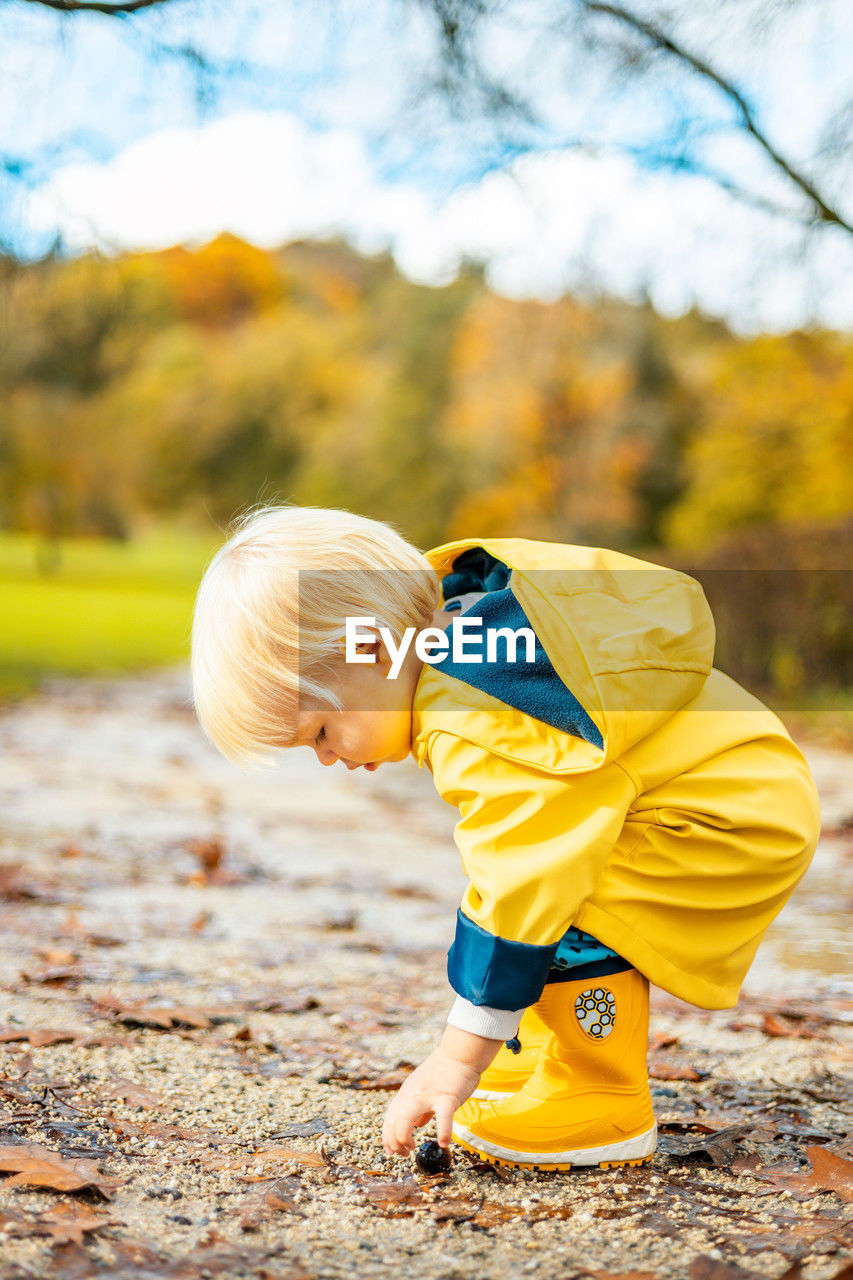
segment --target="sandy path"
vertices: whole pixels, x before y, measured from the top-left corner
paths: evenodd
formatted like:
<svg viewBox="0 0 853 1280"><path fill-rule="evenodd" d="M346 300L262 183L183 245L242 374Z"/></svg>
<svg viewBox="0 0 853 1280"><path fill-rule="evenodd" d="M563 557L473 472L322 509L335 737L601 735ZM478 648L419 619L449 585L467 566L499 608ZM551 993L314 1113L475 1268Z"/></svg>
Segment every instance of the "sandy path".
<svg viewBox="0 0 853 1280"><path fill-rule="evenodd" d="M127 1178L105 1210L112 1222L82 1245L51 1246L33 1223L57 1199L53 1193L0 1187L5 1275L200 1275L412 1277L607 1274L639 1270L658 1277L686 1276L697 1258L777 1277L798 1257L808 1280L835 1275L841 1264L842 1202L832 1193L799 1199L749 1175L678 1154L698 1133L689 1118L703 1112L717 1126L747 1120L758 1136L741 1136L732 1157L804 1162L809 1137L842 1152L845 1123L840 1089L843 1026L781 1019L789 1030L814 1025L820 1039L767 1035L758 1029L762 1013L795 996L843 1020L840 973L851 968L849 819L853 809L849 756L810 748L829 830L809 875L760 953L741 1018L756 1029L731 1030L732 1013L703 1015L660 999L653 1030L679 1035L672 1062L698 1066L708 1079L656 1084L658 1119L672 1121L652 1169L562 1177L519 1174L505 1180L458 1163L450 1180L418 1191L404 1162L385 1161L378 1128L388 1093L347 1086L421 1058L438 1036L450 1000L443 963L463 882L451 834L455 814L434 795L428 774L409 765L383 767L374 776L322 769L308 752L292 752L274 772L246 775L217 758L187 712L185 675L180 672L113 683L63 684L0 716L0 864L21 864L0 900L0 1022L8 1032L59 1027L90 1042L0 1046L0 1076L19 1081L14 1097L0 1095L0 1143L38 1142L77 1156L88 1149L103 1170ZM212 1026L138 1027L114 1019L130 1003L204 1009ZM204 878L199 858L223 849L221 871ZM780 1129L771 1115L787 1099L793 1119ZM279 1204L262 1202L274 1186Z"/></svg>

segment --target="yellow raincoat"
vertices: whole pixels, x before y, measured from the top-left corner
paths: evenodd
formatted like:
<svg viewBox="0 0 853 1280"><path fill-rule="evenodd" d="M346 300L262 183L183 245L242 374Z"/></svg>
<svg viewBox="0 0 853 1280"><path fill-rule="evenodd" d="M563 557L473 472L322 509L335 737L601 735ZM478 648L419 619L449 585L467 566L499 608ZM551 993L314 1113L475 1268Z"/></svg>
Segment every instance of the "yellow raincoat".
<svg viewBox="0 0 853 1280"><path fill-rule="evenodd" d="M485 539L450 543L427 554L445 582L472 558L497 570L499 589L468 581L490 593L470 613L481 613L484 625L525 622L537 637L537 664L503 662L424 665L413 703L413 756L431 769L438 792L461 813L454 833L470 883L462 901L448 966L452 986L466 1001L499 1009L522 1009L539 997L560 939L575 925L617 952L659 986L692 1004L714 1009L732 1006L762 937L806 870L817 842L820 819L816 789L804 759L779 720L755 698L712 667L715 628L700 585L685 575L606 550L528 541Z"/></svg>

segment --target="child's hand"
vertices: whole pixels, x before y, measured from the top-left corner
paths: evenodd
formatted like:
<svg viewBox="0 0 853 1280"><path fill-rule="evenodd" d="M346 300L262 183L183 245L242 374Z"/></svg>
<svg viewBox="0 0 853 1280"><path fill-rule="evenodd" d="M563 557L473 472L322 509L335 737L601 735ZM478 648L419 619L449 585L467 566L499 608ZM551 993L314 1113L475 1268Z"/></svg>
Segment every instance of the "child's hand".
<svg viewBox="0 0 853 1280"><path fill-rule="evenodd" d="M441 1045L407 1078L387 1109L383 1127L383 1145L388 1154L409 1154L414 1148L414 1129L423 1125L434 1115L436 1119L437 1137L440 1147L450 1146L453 1114L474 1092L482 1072L495 1056L501 1044L448 1026Z"/></svg>

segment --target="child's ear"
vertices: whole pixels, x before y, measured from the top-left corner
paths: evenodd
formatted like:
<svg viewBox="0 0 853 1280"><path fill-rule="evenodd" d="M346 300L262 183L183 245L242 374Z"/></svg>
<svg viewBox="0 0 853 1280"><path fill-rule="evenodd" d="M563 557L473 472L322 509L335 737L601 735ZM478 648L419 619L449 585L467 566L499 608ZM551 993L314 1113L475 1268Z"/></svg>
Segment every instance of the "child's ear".
<svg viewBox="0 0 853 1280"><path fill-rule="evenodd" d="M355 646L355 652L359 655L373 655L375 661L381 665L385 662L390 666L391 658L378 632L374 632L372 638L358 641ZM346 655L346 640L340 640L338 647L339 652Z"/></svg>

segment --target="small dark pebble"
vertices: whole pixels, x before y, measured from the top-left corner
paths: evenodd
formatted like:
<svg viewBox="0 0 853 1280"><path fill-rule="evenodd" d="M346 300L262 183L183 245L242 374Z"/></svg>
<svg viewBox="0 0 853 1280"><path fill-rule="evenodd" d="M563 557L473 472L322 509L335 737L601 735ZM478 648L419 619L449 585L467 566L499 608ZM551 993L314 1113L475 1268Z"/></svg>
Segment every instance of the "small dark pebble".
<svg viewBox="0 0 853 1280"><path fill-rule="evenodd" d="M428 1175L440 1174L449 1171L452 1161L450 1150L442 1147L434 1140L427 1140L421 1144L416 1153L415 1158L416 1165L420 1171Z"/></svg>

